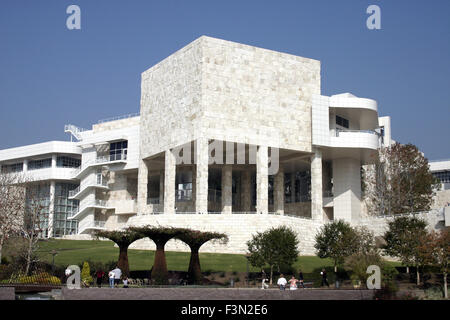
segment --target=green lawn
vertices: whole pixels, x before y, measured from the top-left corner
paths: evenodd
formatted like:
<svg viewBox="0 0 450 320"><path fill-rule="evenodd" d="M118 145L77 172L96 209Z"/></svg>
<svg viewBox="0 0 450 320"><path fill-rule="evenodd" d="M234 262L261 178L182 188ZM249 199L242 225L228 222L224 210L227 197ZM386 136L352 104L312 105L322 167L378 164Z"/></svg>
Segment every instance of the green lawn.
<svg viewBox="0 0 450 320"><path fill-rule="evenodd" d="M109 241L85 240L58 240L52 239L40 242L38 253L41 259L51 262L52 258L50 251L54 250L59 251L55 258L55 265L66 266L73 264L78 264L86 260L106 262L113 261L117 261L119 249L115 247L113 242ZM247 270L247 261L244 255L234 254L226 254L200 253L201 266L203 271L210 270L214 272L218 272L222 271L229 272L233 271L244 272ZM149 270L153 263L154 255L154 251L142 250L130 250L128 254L129 256L130 270ZM297 269L301 268L305 273L309 273L318 268L332 266L332 261L328 259L321 259L315 256L300 256L294 266ZM178 271L187 271L190 253L185 252L166 252L166 257L169 270ZM249 272L255 272L260 270L249 266Z"/></svg>

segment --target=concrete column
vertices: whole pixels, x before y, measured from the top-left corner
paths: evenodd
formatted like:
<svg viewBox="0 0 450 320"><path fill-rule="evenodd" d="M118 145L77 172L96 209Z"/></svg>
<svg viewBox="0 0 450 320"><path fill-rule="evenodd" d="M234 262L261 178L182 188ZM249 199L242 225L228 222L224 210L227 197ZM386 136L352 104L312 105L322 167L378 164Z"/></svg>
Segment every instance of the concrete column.
<svg viewBox="0 0 450 320"><path fill-rule="evenodd" d="M50 202L49 207L48 226L48 238L54 237L53 236L54 217L55 201L55 181L51 181L50 186Z"/></svg>
<svg viewBox="0 0 450 320"><path fill-rule="evenodd" d="M159 183L159 204L162 205L164 200L164 172L162 169L159 174L160 174Z"/></svg>
<svg viewBox="0 0 450 320"><path fill-rule="evenodd" d="M256 176L257 182L256 180L257 196L256 195L257 202L256 207L257 213L261 213L266 214L268 213L268 146L258 146L257 152L256 167L257 171Z"/></svg>
<svg viewBox="0 0 450 320"><path fill-rule="evenodd" d="M358 222L361 214L361 184L360 165L360 161L358 160L348 158L346 159L339 159L333 160L333 177L334 197L333 201L334 207L334 220L341 219L353 224Z"/></svg>
<svg viewBox="0 0 450 320"><path fill-rule="evenodd" d="M291 174L291 203L297 202L296 201L295 195L296 191L296 183L295 185L296 179L296 174L295 172Z"/></svg>
<svg viewBox="0 0 450 320"><path fill-rule="evenodd" d="M208 144L208 138L199 138L196 142L196 152L195 156L196 164L196 192L195 211L198 213L208 213L208 163L209 159Z"/></svg>
<svg viewBox="0 0 450 320"><path fill-rule="evenodd" d="M323 209L323 198L322 161L322 153L320 149L314 148L313 150L314 154L311 159L311 215L313 220L323 221L324 210Z"/></svg>
<svg viewBox="0 0 450 320"><path fill-rule="evenodd" d="M139 159L138 181L138 192L137 197L138 213L136 214L140 215L146 213L147 209L147 197L148 191L147 193L148 183L148 166L145 160L141 159L140 161Z"/></svg>
<svg viewBox="0 0 450 320"><path fill-rule="evenodd" d="M245 212L250 212L251 208L251 173L249 168L246 169L246 170L242 172L242 177L241 181L242 185L242 198L241 196L242 202L242 211Z"/></svg>
<svg viewBox="0 0 450 320"><path fill-rule="evenodd" d="M24 172L28 171L28 159L24 159L23 164L23 170Z"/></svg>
<svg viewBox="0 0 450 320"><path fill-rule="evenodd" d="M231 214L232 212L232 165L223 165L222 170L222 176L221 180L222 190L222 213L225 214Z"/></svg>
<svg viewBox="0 0 450 320"><path fill-rule="evenodd" d="M176 158L172 151L173 150L165 150L165 159L164 192L164 214L175 214L175 189L176 167Z"/></svg>
<svg viewBox="0 0 450 320"><path fill-rule="evenodd" d="M52 168L56 168L57 164L57 156L56 154L52 154Z"/></svg>
<svg viewBox="0 0 450 320"><path fill-rule="evenodd" d="M284 184L285 186L284 179L284 171L281 165L277 173L274 178L274 211L279 214L284 215Z"/></svg>
<svg viewBox="0 0 450 320"><path fill-rule="evenodd" d="M191 168L192 172L192 201L193 205L195 205L196 197L196 167L194 164Z"/></svg>

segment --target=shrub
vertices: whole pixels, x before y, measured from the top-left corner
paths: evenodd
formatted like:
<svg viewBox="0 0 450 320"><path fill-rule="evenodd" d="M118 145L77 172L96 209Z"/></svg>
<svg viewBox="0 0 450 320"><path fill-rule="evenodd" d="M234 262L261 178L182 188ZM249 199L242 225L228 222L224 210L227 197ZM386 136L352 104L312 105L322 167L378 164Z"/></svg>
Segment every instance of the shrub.
<svg viewBox="0 0 450 320"><path fill-rule="evenodd" d="M225 277L225 272L221 272L220 275L221 278Z"/></svg>
<svg viewBox="0 0 450 320"><path fill-rule="evenodd" d="M443 291L441 286L434 286L425 290L425 295L424 299L429 300L439 300L443 299L444 295Z"/></svg>
<svg viewBox="0 0 450 320"><path fill-rule="evenodd" d="M9 279L10 284L11 283L36 284L44 284L57 285L61 285L61 281L60 279L45 272L40 272L42 273L36 273L30 276L26 276L14 275Z"/></svg>
<svg viewBox="0 0 450 320"><path fill-rule="evenodd" d="M90 267L88 262L86 260L83 265L83 267L81 273L81 278L82 282L83 282L88 285L92 283L93 283L93 279L90 273Z"/></svg>
<svg viewBox="0 0 450 320"><path fill-rule="evenodd" d="M378 253L365 253L359 252L351 255L345 259L345 268L352 270L352 279L357 279L363 282L367 280L369 274L366 273L367 269L370 265L376 265L380 266L382 264L382 260Z"/></svg>

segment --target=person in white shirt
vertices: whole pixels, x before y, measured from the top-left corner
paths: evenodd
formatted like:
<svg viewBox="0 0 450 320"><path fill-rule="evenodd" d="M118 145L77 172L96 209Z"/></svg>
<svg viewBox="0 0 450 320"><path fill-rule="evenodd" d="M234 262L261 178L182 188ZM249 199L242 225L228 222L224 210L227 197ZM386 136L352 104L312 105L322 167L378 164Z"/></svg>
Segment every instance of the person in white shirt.
<svg viewBox="0 0 450 320"><path fill-rule="evenodd" d="M110 288L114 288L115 277L115 273L112 271L111 270L108 274L109 280Z"/></svg>
<svg viewBox="0 0 450 320"><path fill-rule="evenodd" d="M120 281L122 273L121 269L117 266L114 270L111 271L114 272L115 277L114 282L117 287L120 283Z"/></svg>
<svg viewBox="0 0 450 320"><path fill-rule="evenodd" d="M285 287L287 283L287 280L284 278L283 274L281 274L279 280L278 278L277 285L279 286L280 290L285 290Z"/></svg>

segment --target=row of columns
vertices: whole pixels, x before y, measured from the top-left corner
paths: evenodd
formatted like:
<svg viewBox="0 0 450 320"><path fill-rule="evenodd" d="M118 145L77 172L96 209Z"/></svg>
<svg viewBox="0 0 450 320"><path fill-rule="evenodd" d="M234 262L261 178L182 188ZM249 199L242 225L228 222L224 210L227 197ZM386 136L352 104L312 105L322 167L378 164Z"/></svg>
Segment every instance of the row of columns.
<svg viewBox="0 0 450 320"><path fill-rule="evenodd" d="M196 141L196 165L193 174L193 198L195 205L195 211L199 213L208 213L208 164L209 158L208 143L208 139L201 138ZM268 182L269 170L268 166L269 160L267 146L258 146L256 154L256 191L257 195L256 212L258 213L267 214L269 210L268 192L269 180ZM160 178L160 182L164 187L164 195L160 195L160 202L162 199L164 214L175 214L175 189L176 159L174 153L170 150L165 151L165 158L164 181ZM312 214L314 219L320 219L322 216L322 160L320 152L313 155L311 166L312 182ZM223 165L222 170L222 213L227 214L232 214L232 165ZM147 182L149 169L147 163L142 159L139 166L138 187L138 206L140 214L145 213L147 204ZM279 214L284 214L284 173L281 165L274 178L274 211ZM251 177L249 171L243 171L242 178L242 207L244 211L250 211L251 205Z"/></svg>

